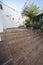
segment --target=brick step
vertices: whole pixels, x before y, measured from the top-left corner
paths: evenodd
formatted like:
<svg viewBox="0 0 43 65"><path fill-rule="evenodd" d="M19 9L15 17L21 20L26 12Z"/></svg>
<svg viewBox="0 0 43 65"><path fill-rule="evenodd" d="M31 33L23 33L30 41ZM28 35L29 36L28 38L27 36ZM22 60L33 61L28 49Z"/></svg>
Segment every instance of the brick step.
<svg viewBox="0 0 43 65"><path fill-rule="evenodd" d="M5 42L9 42L7 44L12 46L16 46L15 47L21 44L25 44L26 41L26 44L28 40L28 42L32 40L33 40L33 39L38 37L40 35L33 35L28 37L17 39L13 40L13 38L10 42L10 40Z"/></svg>
<svg viewBox="0 0 43 65"><path fill-rule="evenodd" d="M7 61L8 59L12 58L11 52L8 46L6 47L0 48L0 65Z"/></svg>
<svg viewBox="0 0 43 65"><path fill-rule="evenodd" d="M16 53L14 59L14 60L17 64L20 60L21 62L21 59L23 59L22 62L24 59L23 58L31 53L37 46L38 45L40 44L37 44L36 46L32 48L32 50L21 55L22 56L19 55L21 53L18 51L20 53L18 54L18 52L16 57ZM41 42L42 41L38 42L41 43ZM19 58L18 56L19 56L20 56ZM15 59L16 59L16 60L15 61Z"/></svg>
<svg viewBox="0 0 43 65"><path fill-rule="evenodd" d="M1 65L14 65L13 60L11 57L10 59L9 59L5 62Z"/></svg>
<svg viewBox="0 0 43 65"><path fill-rule="evenodd" d="M30 31L29 32L25 31L21 31L23 32L10 32L6 33L8 32L4 33L7 35L5 36L17 35L25 34L34 33Z"/></svg>
<svg viewBox="0 0 43 65"><path fill-rule="evenodd" d="M43 47L43 44L40 43L38 46L36 46L34 50L31 51L33 52L31 52L27 55L21 58L22 59L17 62L15 62L19 65L30 65L28 64L33 65L37 65L37 63L38 59L42 56L41 55L43 49L42 45ZM41 46L40 47L40 45L41 45Z"/></svg>
<svg viewBox="0 0 43 65"><path fill-rule="evenodd" d="M20 47L16 47L16 48L15 50L15 46L13 44L12 48L10 44L10 49L12 52L15 52L17 48L18 49L19 48L20 50ZM22 48L22 50L23 50L23 49ZM13 50L14 51L12 51L12 50ZM13 55L13 54L12 53L12 55Z"/></svg>
<svg viewBox="0 0 43 65"><path fill-rule="evenodd" d="M18 37L22 37L27 36L35 33L29 33L31 34L27 33L29 34L23 34L17 35L19 34L15 35L10 35L5 37L8 38L8 39L11 38L15 37L13 38Z"/></svg>
<svg viewBox="0 0 43 65"><path fill-rule="evenodd" d="M32 47L38 43L35 44L35 42L39 42L40 38L41 39L43 38L39 36L39 37L31 39L32 40L28 40L25 42L14 47L21 48L23 49L24 47L24 50L28 51L31 49L28 50L28 46L30 48L30 45Z"/></svg>
<svg viewBox="0 0 43 65"><path fill-rule="evenodd" d="M18 47L18 48L15 49L13 47L11 51L12 51L12 54L14 58L16 57L16 60L17 60L17 58L19 58L19 56L25 55L26 51L24 49ZM34 49L35 47L33 47ZM30 46L31 49L31 46ZM30 50L31 51L32 49ZM28 49L30 49L28 48ZM37 42L38 43L38 42ZM12 50L13 50L13 51ZM14 50L15 50L15 51ZM25 51L25 52L24 52Z"/></svg>
<svg viewBox="0 0 43 65"><path fill-rule="evenodd" d="M6 36L6 40L10 40L14 39L15 41L15 39L27 37L33 35L37 35L39 34L31 33L30 34L26 34L16 35L11 36L13 35L9 36Z"/></svg>
<svg viewBox="0 0 43 65"><path fill-rule="evenodd" d="M25 29L27 30L23 29L25 30L18 29L20 30L15 29L17 30L12 29L14 30L8 30L4 33L6 34L5 37L6 39L4 43L2 41L2 44L0 44L0 65L4 65L2 64L7 65L30 65L28 64L33 65L38 65L35 63L39 63L37 61L40 59L41 53L43 57L42 51L43 53L43 37L40 37L42 36L33 32L35 31L30 30L32 31ZM11 61L9 61L10 58L14 59ZM19 37L19 35L20 35L20 36Z"/></svg>
<svg viewBox="0 0 43 65"><path fill-rule="evenodd" d="M6 45L5 41L1 41L0 44L0 48L6 47L4 46Z"/></svg>
<svg viewBox="0 0 43 65"><path fill-rule="evenodd" d="M40 56L36 62L33 64L39 65L43 65L43 50L41 50L40 55Z"/></svg>
<svg viewBox="0 0 43 65"><path fill-rule="evenodd" d="M35 58L33 58L33 59L31 63L31 64L37 65L37 62L40 58L43 53L42 50L43 52L43 41L38 47L37 51L38 50L37 52L36 50L37 54ZM34 51L34 53L35 53L35 52ZM42 55L42 57L43 57L43 56ZM32 63L32 62L33 62L34 63Z"/></svg>
<svg viewBox="0 0 43 65"><path fill-rule="evenodd" d="M20 43L16 44L17 43L13 44L8 44L8 46L10 46L11 48L11 45L14 49L18 48L22 48L23 50L23 47L26 51L26 49L30 44L32 47L32 42L34 46L34 44L37 40L38 42L38 39L42 38L40 37L35 37L37 38L33 38ZM27 48L27 50L28 50L28 49Z"/></svg>
<svg viewBox="0 0 43 65"><path fill-rule="evenodd" d="M4 31L8 33L9 32L19 32L26 31L24 32L29 31L34 31L30 29L7 29Z"/></svg>
<svg viewBox="0 0 43 65"><path fill-rule="evenodd" d="M29 44L30 46L34 45L35 40L34 42L34 39L31 44L31 40L30 43L21 44L14 47L14 50L18 48L19 48L23 49L23 47L25 52L28 47ZM36 41L38 39L37 37ZM40 38L39 37L39 39L40 39ZM26 47L27 47L27 48L26 49ZM30 47L29 46L29 48L30 48ZM33 44L32 44L32 43L33 43Z"/></svg>
<svg viewBox="0 0 43 65"><path fill-rule="evenodd" d="M6 36L12 36L21 35L26 34L30 34L31 32L20 32L22 33L18 32L20 33L6 33ZM32 33L33 33L34 32L32 32Z"/></svg>

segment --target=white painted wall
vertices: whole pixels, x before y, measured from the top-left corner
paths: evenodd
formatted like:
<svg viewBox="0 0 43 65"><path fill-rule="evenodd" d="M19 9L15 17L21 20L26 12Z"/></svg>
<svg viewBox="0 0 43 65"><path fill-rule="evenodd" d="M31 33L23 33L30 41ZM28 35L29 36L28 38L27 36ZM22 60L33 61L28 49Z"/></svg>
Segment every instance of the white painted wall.
<svg viewBox="0 0 43 65"><path fill-rule="evenodd" d="M3 32L3 25L2 14L1 16L2 11L0 9L0 32Z"/></svg>
<svg viewBox="0 0 43 65"><path fill-rule="evenodd" d="M23 25L23 20L21 16L20 12L12 10L12 9L8 7L3 4L2 3L3 8L2 12L1 16L2 14L3 26L4 29L9 28L14 28L19 26L20 24ZM14 19L15 20L12 19L13 17ZM20 17L20 21L19 19ZM7 15L8 15L8 16L7 17ZM19 20L19 21L18 22L18 20Z"/></svg>

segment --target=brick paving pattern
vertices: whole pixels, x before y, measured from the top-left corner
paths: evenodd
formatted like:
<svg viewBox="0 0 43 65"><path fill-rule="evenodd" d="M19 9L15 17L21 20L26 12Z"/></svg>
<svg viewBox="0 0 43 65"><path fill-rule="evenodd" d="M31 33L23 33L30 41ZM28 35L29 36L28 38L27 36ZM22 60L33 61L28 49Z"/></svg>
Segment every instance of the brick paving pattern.
<svg viewBox="0 0 43 65"><path fill-rule="evenodd" d="M0 65L43 65L43 36L37 33L32 30L28 29L30 30L24 29L9 29L5 31L5 40L1 42L0 43Z"/></svg>

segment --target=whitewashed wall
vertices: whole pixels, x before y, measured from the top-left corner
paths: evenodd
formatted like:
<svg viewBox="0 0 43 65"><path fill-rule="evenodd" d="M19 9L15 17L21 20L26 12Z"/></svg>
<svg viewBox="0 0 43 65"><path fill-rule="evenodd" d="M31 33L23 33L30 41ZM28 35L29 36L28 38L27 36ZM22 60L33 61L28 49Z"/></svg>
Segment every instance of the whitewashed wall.
<svg viewBox="0 0 43 65"><path fill-rule="evenodd" d="M3 8L2 12L1 16L2 15L3 24L3 28L5 29L8 28L12 28L20 26L18 25L23 25L23 18L22 20L20 12L12 10L12 9L8 7L3 4L2 3ZM14 19L15 20L12 19L13 17ZM20 17L20 21L19 19ZM19 20L19 21L18 22L18 20Z"/></svg>
<svg viewBox="0 0 43 65"><path fill-rule="evenodd" d="M2 11L0 9L0 32L3 32L3 25L2 14L1 16Z"/></svg>

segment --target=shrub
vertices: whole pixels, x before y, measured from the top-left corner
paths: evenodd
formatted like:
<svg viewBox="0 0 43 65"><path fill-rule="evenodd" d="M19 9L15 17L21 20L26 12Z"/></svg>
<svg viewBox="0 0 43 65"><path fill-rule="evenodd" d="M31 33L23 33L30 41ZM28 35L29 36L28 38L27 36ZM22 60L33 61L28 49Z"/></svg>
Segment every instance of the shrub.
<svg viewBox="0 0 43 65"><path fill-rule="evenodd" d="M30 22L29 20L25 20L25 24L26 28L31 27Z"/></svg>
<svg viewBox="0 0 43 65"><path fill-rule="evenodd" d="M40 29L40 24L36 23L38 24L33 24L33 29Z"/></svg>

